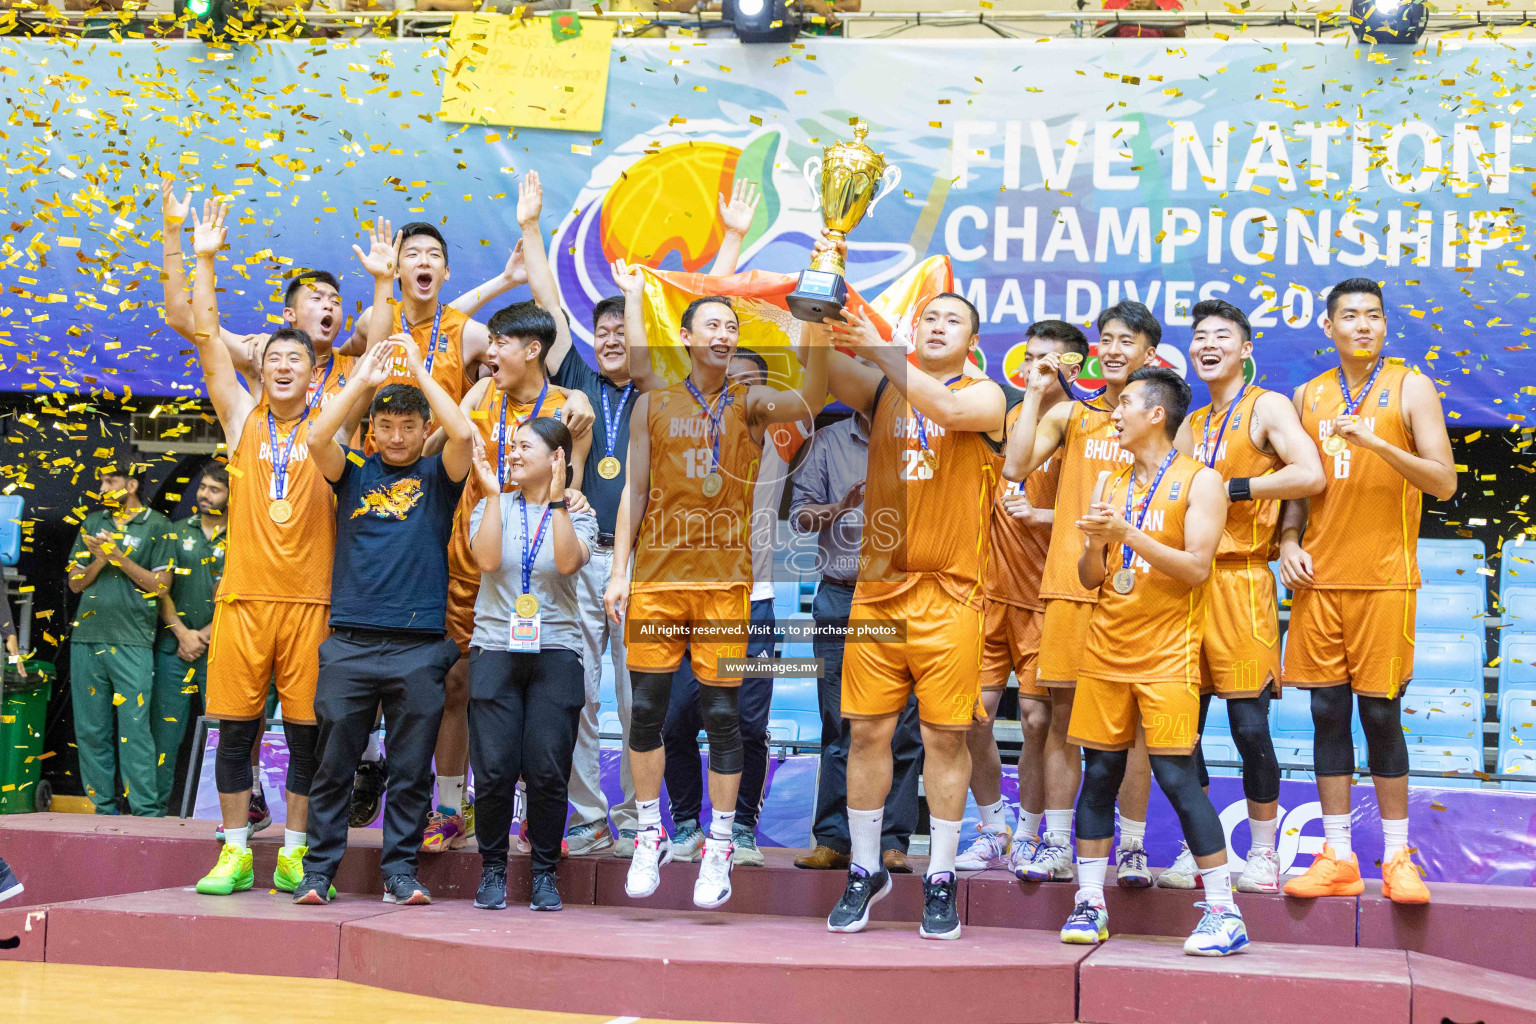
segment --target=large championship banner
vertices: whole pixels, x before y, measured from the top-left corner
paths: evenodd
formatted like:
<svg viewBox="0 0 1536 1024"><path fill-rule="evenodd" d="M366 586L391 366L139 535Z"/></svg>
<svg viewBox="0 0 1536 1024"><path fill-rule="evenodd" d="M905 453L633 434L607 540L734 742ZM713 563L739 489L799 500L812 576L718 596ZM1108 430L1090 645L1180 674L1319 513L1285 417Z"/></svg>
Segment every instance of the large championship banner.
<svg viewBox="0 0 1536 1024"><path fill-rule="evenodd" d="M1025 326L1047 316L1084 322L1123 297L1146 302L1168 327L1161 356L1182 371L1191 304L1222 296L1247 310L1257 333L1255 376L1287 391L1329 364L1317 326L1328 284L1358 274L1387 282L1390 352L1430 371L1442 382L1454 426L1510 427L1532 414L1528 235L1536 155L1524 99L1525 52L1497 43L1439 41L1429 61L1400 46L1372 52L1339 42L1108 41L966 42L805 41L794 48L696 40L620 41L613 46L601 133L471 126L440 121L446 44L430 40L321 40L212 52L195 42L6 42L0 265L0 388L190 396L200 387L189 346L166 331L158 311L158 180L164 174L238 199L224 306L231 328L254 332L275 323L283 275L305 265L341 270L348 314L367 302L370 284L350 253L362 224L376 216L441 223L450 241L451 295L497 273L515 239L515 174L539 169L563 294L584 337L593 301L614 291L606 267L616 257L690 272L707 267L720 241L714 202L741 176L762 184L765 197L747 243L743 269L798 271L821 222L801 171L858 116L870 122L870 143L902 170L901 187L853 232L849 284L871 297L927 255L949 254L958 287L982 309L986 369L1000 379L1015 372Z"/></svg>

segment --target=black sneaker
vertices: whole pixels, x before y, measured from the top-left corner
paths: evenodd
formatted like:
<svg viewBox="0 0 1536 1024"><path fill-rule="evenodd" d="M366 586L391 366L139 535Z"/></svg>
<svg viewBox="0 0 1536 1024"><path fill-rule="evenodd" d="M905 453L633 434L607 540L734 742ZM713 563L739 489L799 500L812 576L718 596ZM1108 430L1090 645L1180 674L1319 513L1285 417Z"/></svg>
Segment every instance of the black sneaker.
<svg viewBox="0 0 1536 1024"><path fill-rule="evenodd" d="M361 761L355 775L347 824L352 828L364 828L371 824L378 816L387 778L385 761L381 760L377 762Z"/></svg>
<svg viewBox="0 0 1536 1024"><path fill-rule="evenodd" d="M859 866L850 866L845 892L827 919L828 931L854 933L863 930L868 922L871 907L891 892L892 884L889 872L882 867L878 872L872 875Z"/></svg>
<svg viewBox="0 0 1536 1024"><path fill-rule="evenodd" d="M431 903L430 891L412 874L396 874L385 879L385 891L382 902L404 905L426 905Z"/></svg>
<svg viewBox="0 0 1536 1024"><path fill-rule="evenodd" d="M532 892L529 908L535 911L559 911L564 909L556 883L555 876L552 872L540 872L534 874L532 880Z"/></svg>
<svg viewBox="0 0 1536 1024"><path fill-rule="evenodd" d="M957 905L957 880L954 872L943 872L938 875L925 877L923 882L924 894L924 914L919 933L921 937L932 939L956 939L960 937L961 929Z"/></svg>
<svg viewBox="0 0 1536 1024"><path fill-rule="evenodd" d="M506 865L484 865L482 872L482 879L474 900L474 907L478 909L491 910L506 910Z"/></svg>
<svg viewBox="0 0 1536 1024"><path fill-rule="evenodd" d="M0 903L23 893L24 886L4 859L0 857Z"/></svg>
<svg viewBox="0 0 1536 1024"><path fill-rule="evenodd" d="M301 882L294 890L293 903L302 905L321 906L328 904L336 895L335 889L324 875L312 872L306 872Z"/></svg>

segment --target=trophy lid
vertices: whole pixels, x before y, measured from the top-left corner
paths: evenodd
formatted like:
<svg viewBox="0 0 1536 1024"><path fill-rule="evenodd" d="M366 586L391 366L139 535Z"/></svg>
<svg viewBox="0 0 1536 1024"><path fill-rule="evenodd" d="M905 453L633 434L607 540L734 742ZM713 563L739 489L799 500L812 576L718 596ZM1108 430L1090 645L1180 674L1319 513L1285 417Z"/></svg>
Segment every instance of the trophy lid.
<svg viewBox="0 0 1536 1024"><path fill-rule="evenodd" d="M878 167L884 167L884 156L871 148L864 141L868 134L869 126L863 119L857 119L853 126L853 140L841 140L826 149L825 154L828 158L839 156L845 159L852 159L858 162L872 164Z"/></svg>

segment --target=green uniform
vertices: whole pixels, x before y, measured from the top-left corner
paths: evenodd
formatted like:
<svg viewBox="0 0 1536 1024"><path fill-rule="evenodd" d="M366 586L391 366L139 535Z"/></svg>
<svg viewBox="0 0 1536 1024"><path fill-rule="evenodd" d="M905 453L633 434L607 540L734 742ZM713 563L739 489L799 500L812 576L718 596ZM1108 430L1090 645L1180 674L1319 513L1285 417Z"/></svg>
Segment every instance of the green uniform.
<svg viewBox="0 0 1536 1024"><path fill-rule="evenodd" d="M188 663L179 656L176 634L162 625L155 646L151 718L157 758L158 805L162 814L168 812L178 752L192 715L193 697L204 690L207 653ZM201 630L213 620L215 590L223 573L226 539L222 517L216 517L219 529L211 541L204 532L200 515L196 514L171 525L174 548L174 562L170 596L182 623L191 630Z"/></svg>
<svg viewBox="0 0 1536 1024"><path fill-rule="evenodd" d="M153 650L158 612L157 598L140 590L121 568L108 563L82 594L71 636L71 688L81 780L98 813L115 814L115 774L120 770L134 815L155 815L158 803L155 744L150 720L153 678ZM71 555L70 569L89 564L92 558L82 538L106 530L119 550L142 568L157 572L171 567L175 553L171 524L162 514L143 507L120 526L109 511L94 512L86 518ZM114 706L118 723L114 735Z"/></svg>

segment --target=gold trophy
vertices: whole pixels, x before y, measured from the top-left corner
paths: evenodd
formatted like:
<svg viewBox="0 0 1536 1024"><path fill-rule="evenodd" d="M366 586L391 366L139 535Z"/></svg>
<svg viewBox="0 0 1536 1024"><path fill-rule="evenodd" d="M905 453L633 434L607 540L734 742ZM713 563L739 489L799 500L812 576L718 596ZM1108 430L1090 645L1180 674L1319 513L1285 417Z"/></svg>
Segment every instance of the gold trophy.
<svg viewBox="0 0 1536 1024"><path fill-rule="evenodd" d="M883 154L877 153L863 142L869 130L862 119L854 124L854 141L842 141L824 149L822 157L807 160L803 172L813 195L818 196L822 217L832 241L841 241L867 214L872 216L875 205L896 188L900 180L900 169L894 165L887 166ZM797 319L818 323L829 317L841 320L841 310L847 299L846 267L842 254L834 249L814 254L809 268L801 273L796 290L788 298L789 309Z"/></svg>

